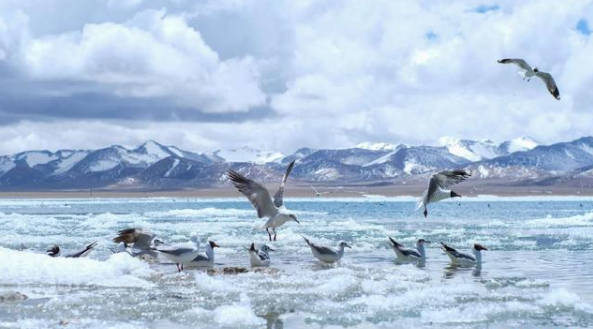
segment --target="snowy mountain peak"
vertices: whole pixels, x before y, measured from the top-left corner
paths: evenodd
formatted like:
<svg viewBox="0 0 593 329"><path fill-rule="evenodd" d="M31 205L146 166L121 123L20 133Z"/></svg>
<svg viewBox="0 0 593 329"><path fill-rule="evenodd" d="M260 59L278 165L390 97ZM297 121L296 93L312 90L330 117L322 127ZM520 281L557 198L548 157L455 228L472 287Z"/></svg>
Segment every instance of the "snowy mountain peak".
<svg viewBox="0 0 593 329"><path fill-rule="evenodd" d="M219 150L213 153L214 155L223 159L227 162L249 162L259 164L263 164L273 162L277 162L281 161L284 156L282 153L274 151L265 151L257 149L252 148L248 146L244 146L239 148L230 150Z"/></svg>
<svg viewBox="0 0 593 329"><path fill-rule="evenodd" d="M486 159L490 159L502 155L498 145L494 144L491 140L477 141L460 139L452 137L443 137L439 139L441 145L446 147L448 151L452 154L471 161L478 161Z"/></svg>
<svg viewBox="0 0 593 329"><path fill-rule="evenodd" d="M375 151L391 151L395 150L402 145L400 144L396 144L398 145L387 143L377 143L367 142L363 142L356 145L355 144L355 148L370 150Z"/></svg>
<svg viewBox="0 0 593 329"><path fill-rule="evenodd" d="M528 137L522 137L501 143L500 147L505 149L506 153L512 153L520 151L527 151L532 149L540 145L536 141Z"/></svg>

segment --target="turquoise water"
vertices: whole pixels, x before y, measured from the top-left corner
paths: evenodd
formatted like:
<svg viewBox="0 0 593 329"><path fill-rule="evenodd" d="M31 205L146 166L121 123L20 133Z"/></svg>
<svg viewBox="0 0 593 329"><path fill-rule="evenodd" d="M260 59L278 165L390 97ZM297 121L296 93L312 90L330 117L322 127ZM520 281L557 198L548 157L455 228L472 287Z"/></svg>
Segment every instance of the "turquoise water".
<svg viewBox="0 0 593 329"><path fill-rule="evenodd" d="M298 214L301 225L290 223L279 229L278 241L273 243L272 265L267 269L252 270L249 266L246 249L252 241L264 243L267 237L248 202L244 200L138 199L48 200L0 200L0 295L16 291L29 296L25 301L0 302L0 328L58 328L66 324L70 328L263 328L354 328L433 327L498 328L593 327L593 201L589 199L548 198L532 199L463 199L459 202L445 202L432 206L426 220L410 199L364 199L288 199L287 206ZM208 237L222 246L216 250L216 264L213 270L196 269L177 274L174 265L145 262L109 251L115 247L110 241L116 231L131 226L147 227L168 243L185 241L191 232L199 232L203 243ZM440 240L466 252L474 241L491 249L485 252L482 269L450 267L448 258L437 246ZM423 268L412 264L398 264L387 242L387 235L410 247L418 237L435 242L427 250L428 260ZM344 239L353 245L339 265L322 265L313 258L301 235L330 246ZM69 251L93 241L99 241L99 247L86 259L52 259L38 253L54 243ZM248 269L245 274L221 274L221 270L236 267ZM22 244L29 249L15 252Z"/></svg>

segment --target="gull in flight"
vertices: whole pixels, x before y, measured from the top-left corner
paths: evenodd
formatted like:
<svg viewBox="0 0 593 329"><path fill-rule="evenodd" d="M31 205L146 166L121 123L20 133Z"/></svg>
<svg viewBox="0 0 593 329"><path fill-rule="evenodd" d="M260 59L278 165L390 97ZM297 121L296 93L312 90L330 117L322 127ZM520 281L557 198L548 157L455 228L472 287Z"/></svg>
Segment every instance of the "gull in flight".
<svg viewBox="0 0 593 329"><path fill-rule="evenodd" d="M544 81L548 90L552 95L552 96L558 100L560 100L560 94L556 84L551 74L544 72L540 71L537 67L533 68L523 59L502 59L497 61L498 63L505 64L513 64L517 65L521 69L519 73L523 78L523 80L527 79L529 82L534 75Z"/></svg>
<svg viewBox="0 0 593 329"><path fill-rule="evenodd" d="M489 249L479 244L474 244L471 250L473 256L469 254L459 252L455 249L449 246L442 242L441 241L442 248L444 252L448 255L452 263L458 265L474 265L481 266L482 258L481 251Z"/></svg>
<svg viewBox="0 0 593 329"><path fill-rule="evenodd" d="M403 261L407 262L412 261L425 261L426 255L424 244L431 242L421 238L417 240L416 245L417 250L405 248L404 246L393 239L390 236L389 239L399 261Z"/></svg>
<svg viewBox="0 0 593 329"><path fill-rule="evenodd" d="M429 185L427 190L425 190L420 200L419 200L417 209L424 208L423 216L428 217L428 212L427 208L428 204L437 202L448 198L461 197L458 193L447 189L451 186L461 182L472 175L464 170L454 170L452 171L442 171L432 175L429 181Z"/></svg>
<svg viewBox="0 0 593 329"><path fill-rule="evenodd" d="M189 242L177 244L169 246L158 246L153 249L159 252L165 257L176 264L179 273L184 270L184 264L189 263L195 258L199 255L199 240L196 232L190 236L190 240Z"/></svg>
<svg viewBox="0 0 593 329"><path fill-rule="evenodd" d="M93 242L86 246L83 250L65 255L61 257L72 258L77 258L86 257L90 252L97 244L97 242ZM46 254L52 257L56 257L61 256L61 250L59 246L55 245L46 251Z"/></svg>
<svg viewBox="0 0 593 329"><path fill-rule="evenodd" d="M252 243L249 250L250 261L251 267L260 266L267 266L270 264L270 260L269 251L276 251L265 244L258 249L255 248L255 243Z"/></svg>
<svg viewBox="0 0 593 329"><path fill-rule="evenodd" d="M252 180L245 177L232 169L227 169L227 175L239 192L246 196L256 210L259 218L266 218L268 219L262 228L266 230L269 236L269 240L272 241L272 236L269 230L271 228L274 236L273 240L276 241L276 228L284 224L289 221L293 220L299 223L297 216L286 209L283 203L283 194L285 185L288 178L296 161L293 160L288 166L283 177L280 187L272 199L267 189L262 185Z"/></svg>
<svg viewBox="0 0 593 329"><path fill-rule="evenodd" d="M214 248L221 247L218 245L213 241L208 241L206 245L205 252L205 254L200 254L195 257L188 265L189 266L195 267L212 266L214 263Z"/></svg>
<svg viewBox="0 0 593 329"><path fill-rule="evenodd" d="M164 243L160 240L155 238L157 236L140 228L128 228L119 231L116 237L112 241L116 243L123 243L123 250L132 256L136 257L146 255L157 259L157 253L153 250Z"/></svg>
<svg viewBox="0 0 593 329"><path fill-rule="evenodd" d="M328 263L333 263L339 261L343 257L344 253L345 247L352 248L349 244L344 241L339 241L337 248L331 248L317 245L309 241L307 238L303 237L303 238L309 246L315 258L323 262Z"/></svg>
<svg viewBox="0 0 593 329"><path fill-rule="evenodd" d="M314 191L317 197L319 197L323 195L323 194L327 194L332 192L330 191L320 192L316 189L315 188L312 184L311 187Z"/></svg>

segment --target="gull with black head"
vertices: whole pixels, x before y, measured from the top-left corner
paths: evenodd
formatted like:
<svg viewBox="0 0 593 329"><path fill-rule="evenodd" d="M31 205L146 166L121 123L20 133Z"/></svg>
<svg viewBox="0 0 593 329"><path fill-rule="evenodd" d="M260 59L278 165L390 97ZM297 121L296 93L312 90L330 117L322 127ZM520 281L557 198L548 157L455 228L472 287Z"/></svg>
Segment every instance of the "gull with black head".
<svg viewBox="0 0 593 329"><path fill-rule="evenodd" d="M325 246L321 246L310 242L307 238L303 237L303 238L309 246L315 258L323 262L328 263L332 263L340 261L344 254L345 248L352 248L347 242L343 241L339 242L336 248L330 248Z"/></svg>
<svg viewBox="0 0 593 329"><path fill-rule="evenodd" d="M560 100L560 94L557 86L554 79L550 73L540 71L537 67L533 68L528 64L525 60L516 58L515 59L508 58L504 59L498 60L498 63L505 64L513 64L517 65L520 69L519 74L520 75L529 82L533 76L540 78L545 83L546 87L552 96L558 100Z"/></svg>
<svg viewBox="0 0 593 329"><path fill-rule="evenodd" d="M388 237L399 261L408 262L413 261L417 262L426 260L426 254L424 245L432 242L421 238L417 240L416 245L417 250L406 248L401 244L396 241L392 238Z"/></svg>
<svg viewBox="0 0 593 329"><path fill-rule="evenodd" d="M266 218L269 220L261 227L267 231L270 241L272 241L272 235L269 231L271 227L273 234L273 240L277 239L276 228L290 221L299 222L296 215L288 210L284 205L283 200L283 195L284 189L287 179L291 172L295 163L294 159L288 166L283 177L280 187L272 199L267 189L262 185L252 180L245 177L239 173L231 169L227 169L227 175L235 187L245 196L246 196L253 206L257 211L258 218Z"/></svg>
<svg viewBox="0 0 593 329"><path fill-rule="evenodd" d="M471 174L464 170L454 170L452 171L442 171L432 175L429 181L428 189L426 189L418 203L417 209L424 208L424 217L428 217L428 212L427 207L430 203L434 203L445 199L457 197L462 197L457 193L448 189L451 186L461 182L468 178Z"/></svg>

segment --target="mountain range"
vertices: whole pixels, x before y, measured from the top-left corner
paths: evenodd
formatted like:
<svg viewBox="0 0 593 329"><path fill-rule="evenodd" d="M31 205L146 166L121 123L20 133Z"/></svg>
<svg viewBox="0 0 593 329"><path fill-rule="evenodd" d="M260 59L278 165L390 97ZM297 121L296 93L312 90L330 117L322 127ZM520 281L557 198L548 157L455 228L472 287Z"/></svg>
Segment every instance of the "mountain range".
<svg viewBox="0 0 593 329"><path fill-rule="evenodd" d="M192 152L150 141L132 149L116 145L95 150L28 151L0 157L0 190L8 191L29 190L74 190L96 188L111 190L172 190L215 187L225 184L225 169L232 168L264 183L280 179L287 164L293 160L298 161L291 176L297 183L311 183L329 185L360 184L394 184L404 182L424 181L428 175L436 171L457 168L465 168L471 171L475 180L503 180L509 184L559 184L593 178L593 137L584 137L576 140L548 145L540 145L532 139L524 137L497 144L489 140L481 141L447 138L441 138L439 146L378 143L361 143L350 148L338 149L320 149L302 148L290 154L247 147L213 152Z"/></svg>

